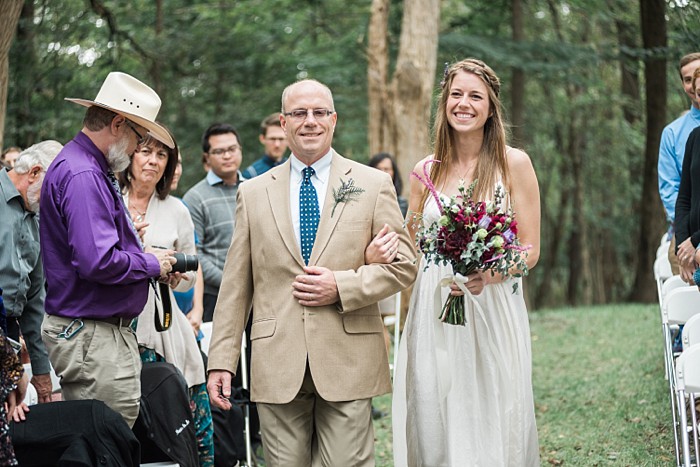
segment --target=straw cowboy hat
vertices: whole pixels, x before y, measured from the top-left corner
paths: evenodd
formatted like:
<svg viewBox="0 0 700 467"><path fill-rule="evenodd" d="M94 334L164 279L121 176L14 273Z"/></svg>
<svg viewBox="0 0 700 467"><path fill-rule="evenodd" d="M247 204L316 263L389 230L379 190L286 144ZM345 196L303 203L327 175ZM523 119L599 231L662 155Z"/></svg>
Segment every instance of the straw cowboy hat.
<svg viewBox="0 0 700 467"><path fill-rule="evenodd" d="M161 105L161 100L155 91L137 79L127 74L120 72L110 72L106 78L97 96L94 101L75 98L65 98L65 100L87 107L96 106L108 109L121 115L148 130L152 136L170 148L174 148L175 144L168 131L155 121Z"/></svg>

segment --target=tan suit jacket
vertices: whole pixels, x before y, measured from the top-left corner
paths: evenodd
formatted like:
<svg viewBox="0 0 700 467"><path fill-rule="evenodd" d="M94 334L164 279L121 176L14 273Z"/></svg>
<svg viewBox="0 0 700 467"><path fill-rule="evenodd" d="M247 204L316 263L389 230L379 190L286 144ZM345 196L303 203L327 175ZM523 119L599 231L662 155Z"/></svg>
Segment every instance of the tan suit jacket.
<svg viewBox="0 0 700 467"><path fill-rule="evenodd" d="M240 354L242 334L252 306L255 311L252 326L251 394L253 401L276 404L289 403L301 389L307 362L319 395L326 400L336 402L369 398L391 391L388 361L383 335L383 324L377 303L412 284L417 272L414 250L403 224L392 182L387 174L347 159L333 153L327 193L309 265L327 267L334 273L340 298L339 304L320 307L303 307L292 295L292 283L303 270L304 262L294 233L290 210L290 161L240 185L238 193L235 233L227 257L215 312L207 370L227 370L234 374ZM401 234L397 258L390 264L365 265L364 253L368 244L385 223ZM333 190L351 178L365 191L354 200L338 204L332 216L334 203Z"/></svg>

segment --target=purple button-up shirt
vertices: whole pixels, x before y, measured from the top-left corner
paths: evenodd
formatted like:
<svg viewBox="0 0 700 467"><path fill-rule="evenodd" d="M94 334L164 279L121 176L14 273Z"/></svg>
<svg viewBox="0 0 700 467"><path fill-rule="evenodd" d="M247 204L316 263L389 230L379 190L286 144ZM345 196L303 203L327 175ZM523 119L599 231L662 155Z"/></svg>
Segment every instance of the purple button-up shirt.
<svg viewBox="0 0 700 467"><path fill-rule="evenodd" d="M80 132L58 155L47 171L41 192L40 244L47 285L45 311L49 314L72 318L136 317L142 310L147 300L150 278L159 276L160 270L157 258L153 255L142 252L140 242L131 224L121 196L112 185L108 177L109 169L104 155L84 133Z"/></svg>

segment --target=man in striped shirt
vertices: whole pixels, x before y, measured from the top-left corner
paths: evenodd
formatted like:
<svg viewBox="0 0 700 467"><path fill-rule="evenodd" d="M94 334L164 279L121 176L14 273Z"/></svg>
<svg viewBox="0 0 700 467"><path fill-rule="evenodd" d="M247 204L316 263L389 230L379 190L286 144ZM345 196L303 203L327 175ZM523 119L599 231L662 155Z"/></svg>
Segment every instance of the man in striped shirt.
<svg viewBox="0 0 700 467"><path fill-rule="evenodd" d="M231 124L214 123L205 131L202 140L204 157L209 167L208 175L188 191L183 198L190 211L198 239L197 250L204 277L203 322L212 321L214 309L220 286L224 263L227 251L230 245L235 226L236 196L240 182L244 180L239 169L242 161L242 149L238 132Z"/></svg>

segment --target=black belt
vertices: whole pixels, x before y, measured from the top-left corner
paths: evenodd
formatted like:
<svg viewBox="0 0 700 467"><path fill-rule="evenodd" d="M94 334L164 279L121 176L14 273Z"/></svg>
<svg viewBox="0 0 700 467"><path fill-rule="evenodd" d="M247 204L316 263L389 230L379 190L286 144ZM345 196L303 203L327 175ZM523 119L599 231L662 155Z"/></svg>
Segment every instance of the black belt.
<svg viewBox="0 0 700 467"><path fill-rule="evenodd" d="M124 327L130 327L133 321L133 318L107 317L109 318L94 319L94 321L99 321L103 322L117 326Z"/></svg>

